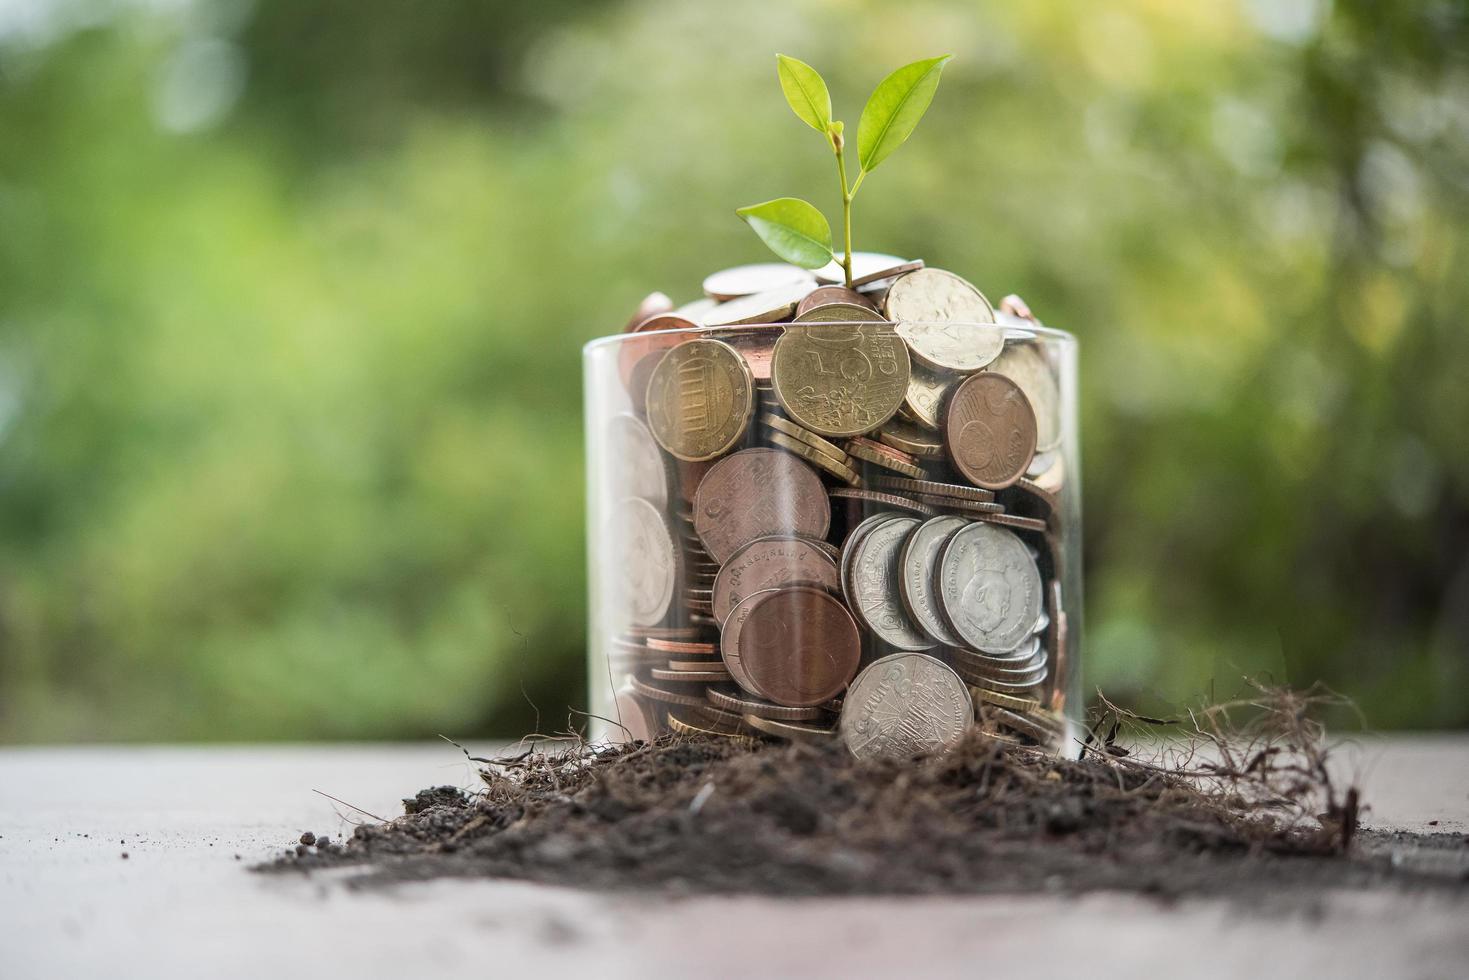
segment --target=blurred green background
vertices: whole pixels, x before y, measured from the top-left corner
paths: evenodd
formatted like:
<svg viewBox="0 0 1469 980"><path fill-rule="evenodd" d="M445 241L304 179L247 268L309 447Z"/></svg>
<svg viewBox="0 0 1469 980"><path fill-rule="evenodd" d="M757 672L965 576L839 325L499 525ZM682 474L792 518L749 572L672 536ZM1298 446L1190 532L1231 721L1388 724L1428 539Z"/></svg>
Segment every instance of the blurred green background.
<svg viewBox="0 0 1469 980"><path fill-rule="evenodd" d="M772 54L797 55L823 70L850 125L875 81L902 62L955 53L925 124L866 186L855 215L857 247L914 255L967 276L994 298L1013 291L1082 340L1089 686L1140 704L1188 699L1257 671L1300 685L1322 679L1358 699L1372 725L1422 727L1469 724L1469 17L1464 4L1305 0L975 3L748 0L739 4L346 0L0 0L0 738L11 740L316 738L502 735L559 726L584 698L580 344L618 329L650 289L690 299L707 271L765 256L732 208L787 193L837 212L829 155L782 102Z"/></svg>

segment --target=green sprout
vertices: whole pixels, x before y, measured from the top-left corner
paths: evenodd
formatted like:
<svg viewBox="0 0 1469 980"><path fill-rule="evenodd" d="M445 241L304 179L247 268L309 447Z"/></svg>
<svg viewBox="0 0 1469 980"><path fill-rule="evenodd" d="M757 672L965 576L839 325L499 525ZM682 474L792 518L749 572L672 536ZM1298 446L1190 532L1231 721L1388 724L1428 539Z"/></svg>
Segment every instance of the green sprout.
<svg viewBox="0 0 1469 980"><path fill-rule="evenodd" d="M921 60L897 69L880 83L869 98L859 120L857 143L859 169L855 182L849 183L845 156L844 123L832 119L831 99L826 83L814 68L796 59L777 54L778 77L788 104L800 119L824 136L834 153L838 170L843 211L844 251L843 267L848 288L852 280L852 244L851 205L866 176L907 140L930 105L938 85L941 71L952 55ZM835 258L831 228L823 214L809 202L796 198L784 197L737 209L736 213L745 220L770 249L786 261L811 270L825 266Z"/></svg>

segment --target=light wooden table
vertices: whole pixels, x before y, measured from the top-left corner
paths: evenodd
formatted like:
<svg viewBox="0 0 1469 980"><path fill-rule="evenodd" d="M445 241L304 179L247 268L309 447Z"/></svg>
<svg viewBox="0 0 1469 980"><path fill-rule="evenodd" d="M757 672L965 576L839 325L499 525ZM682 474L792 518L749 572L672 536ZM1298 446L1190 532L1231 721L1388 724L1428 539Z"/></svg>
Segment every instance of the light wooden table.
<svg viewBox="0 0 1469 980"><path fill-rule="evenodd" d="M258 876L244 869L309 830L339 835L349 829L315 788L387 817L400 812L398 798L433 783L474 784L473 774L451 746L436 744L262 747L81 747L0 749L0 978L25 978L410 977L440 971L495 978L531 975L638 978L758 975L763 977L978 976L989 977L1118 976L1469 977L1469 902L1383 892L1323 894L1320 904L1295 916L1206 899L1167 904L1127 895L773 901L756 899L632 900L515 883L439 882L366 892L344 888L331 877ZM1364 740L1344 763L1360 772L1375 825L1469 833L1469 736Z"/></svg>

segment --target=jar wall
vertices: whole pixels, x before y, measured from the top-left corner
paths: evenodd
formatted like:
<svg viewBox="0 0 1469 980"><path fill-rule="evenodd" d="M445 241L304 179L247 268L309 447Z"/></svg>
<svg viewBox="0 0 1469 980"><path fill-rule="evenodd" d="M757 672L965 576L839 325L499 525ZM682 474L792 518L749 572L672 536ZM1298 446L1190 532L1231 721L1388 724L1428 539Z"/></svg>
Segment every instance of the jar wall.
<svg viewBox="0 0 1469 980"><path fill-rule="evenodd" d="M844 739L857 755L896 755L941 744L959 727L979 726L993 736L1075 754L1081 689L1081 520L1076 344L1069 334L1027 324L882 324L862 322L740 326L624 334L588 343L584 355L588 491L589 693L595 738L617 741L669 731L808 740ZM942 332L945 357L924 342L924 330Z"/></svg>

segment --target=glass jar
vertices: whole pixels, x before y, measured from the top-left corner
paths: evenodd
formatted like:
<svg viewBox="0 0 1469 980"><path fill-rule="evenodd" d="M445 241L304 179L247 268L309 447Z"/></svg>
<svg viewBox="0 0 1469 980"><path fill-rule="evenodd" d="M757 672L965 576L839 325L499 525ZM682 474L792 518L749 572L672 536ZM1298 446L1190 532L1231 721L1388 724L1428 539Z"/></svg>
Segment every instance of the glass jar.
<svg viewBox="0 0 1469 980"><path fill-rule="evenodd" d="M1072 335L1012 316L1003 323L786 323L634 332L595 340L584 347L589 559L589 668L593 737L617 741L672 732L817 741L842 739L856 755L899 757L940 747L974 726L996 737L1074 755L1080 730L1081 546L1076 342Z"/></svg>

